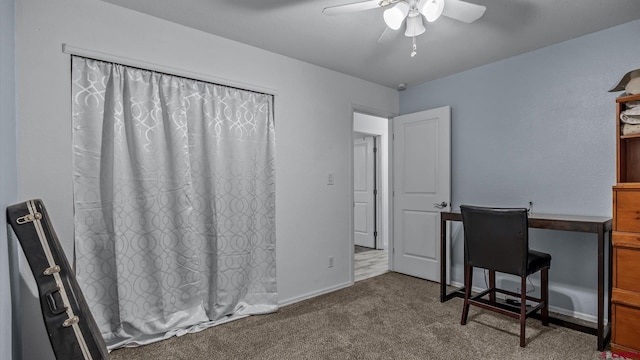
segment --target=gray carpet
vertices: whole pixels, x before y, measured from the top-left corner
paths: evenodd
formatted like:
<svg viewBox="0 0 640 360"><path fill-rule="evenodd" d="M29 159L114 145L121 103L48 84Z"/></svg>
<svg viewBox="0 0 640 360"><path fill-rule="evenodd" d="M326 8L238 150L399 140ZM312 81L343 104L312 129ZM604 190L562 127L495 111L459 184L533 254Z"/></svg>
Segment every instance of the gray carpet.
<svg viewBox="0 0 640 360"><path fill-rule="evenodd" d="M468 324L464 327L459 324L462 306L462 299L454 299L443 304L438 301L439 284L395 273L387 274L358 282L354 286L281 308L277 313L249 317L195 333L136 348L114 350L109 357L114 360L159 359L271 359L275 360L322 359L509 359L600 359L603 355L596 350L596 337L553 325L544 328L535 318L527 320L527 348L519 348L519 325L515 320L473 307L470 311Z"/></svg>

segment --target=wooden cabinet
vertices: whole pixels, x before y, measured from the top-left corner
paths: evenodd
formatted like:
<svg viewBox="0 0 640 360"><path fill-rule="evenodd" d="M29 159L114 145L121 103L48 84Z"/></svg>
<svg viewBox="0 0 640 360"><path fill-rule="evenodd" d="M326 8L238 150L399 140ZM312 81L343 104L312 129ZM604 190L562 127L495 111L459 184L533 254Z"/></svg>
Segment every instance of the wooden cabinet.
<svg viewBox="0 0 640 360"><path fill-rule="evenodd" d="M613 193L614 210L613 231L640 233L640 184L634 184L615 185Z"/></svg>
<svg viewBox="0 0 640 360"><path fill-rule="evenodd" d="M640 101L640 95L621 96L616 100L617 144L617 155L616 177L617 183L613 188L613 265L612 317L611 350L615 352L640 353L640 134L628 135L622 135L622 128L620 120L621 112L625 110L629 101Z"/></svg>

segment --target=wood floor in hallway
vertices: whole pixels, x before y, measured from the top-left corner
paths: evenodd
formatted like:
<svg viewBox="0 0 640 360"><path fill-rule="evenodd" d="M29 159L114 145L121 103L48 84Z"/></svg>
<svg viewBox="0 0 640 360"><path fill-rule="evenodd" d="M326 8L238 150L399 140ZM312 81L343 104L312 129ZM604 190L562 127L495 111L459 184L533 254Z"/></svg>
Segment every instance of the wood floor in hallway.
<svg viewBox="0 0 640 360"><path fill-rule="evenodd" d="M371 250L369 251L360 252L354 254L354 280L355 282L386 273L389 269L388 260L388 250Z"/></svg>

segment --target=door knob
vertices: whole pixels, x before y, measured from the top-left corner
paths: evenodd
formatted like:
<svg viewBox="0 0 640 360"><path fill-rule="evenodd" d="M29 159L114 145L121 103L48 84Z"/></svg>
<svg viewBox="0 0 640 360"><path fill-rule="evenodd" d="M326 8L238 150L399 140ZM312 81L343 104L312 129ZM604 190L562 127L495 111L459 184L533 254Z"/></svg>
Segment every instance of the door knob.
<svg viewBox="0 0 640 360"><path fill-rule="evenodd" d="M448 203L445 201L440 202L442 203L434 203L433 206L441 209L444 208L448 206Z"/></svg>

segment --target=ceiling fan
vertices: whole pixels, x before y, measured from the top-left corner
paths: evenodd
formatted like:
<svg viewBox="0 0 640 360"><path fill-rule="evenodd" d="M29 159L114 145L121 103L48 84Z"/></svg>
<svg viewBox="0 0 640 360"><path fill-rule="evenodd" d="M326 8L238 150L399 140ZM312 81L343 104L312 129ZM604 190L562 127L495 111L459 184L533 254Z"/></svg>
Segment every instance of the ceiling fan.
<svg viewBox="0 0 640 360"><path fill-rule="evenodd" d="M413 49L411 55L413 58L417 53L417 49L415 37L425 32L426 29L423 22L423 15L429 23L436 20L442 15L467 23L471 23L482 17L487 7L460 0L368 0L346 4L327 7L323 9L323 13L327 15L333 15L361 11L378 8L389 7L384 11L383 18L389 29L397 30L406 22L405 36L413 38Z"/></svg>

